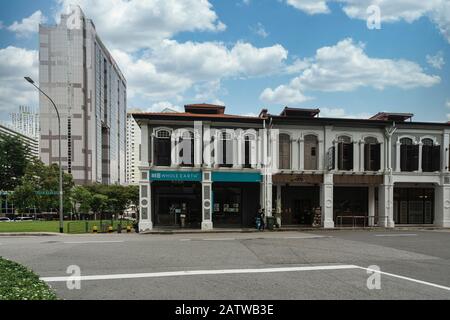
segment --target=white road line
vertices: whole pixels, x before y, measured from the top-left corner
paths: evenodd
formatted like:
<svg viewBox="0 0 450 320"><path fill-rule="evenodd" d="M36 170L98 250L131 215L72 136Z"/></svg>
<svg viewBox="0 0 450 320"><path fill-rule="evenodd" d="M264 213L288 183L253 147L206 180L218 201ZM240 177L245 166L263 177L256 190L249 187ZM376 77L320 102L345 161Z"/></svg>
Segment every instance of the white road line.
<svg viewBox="0 0 450 320"><path fill-rule="evenodd" d="M191 241L191 239L179 239L179 241L184 242Z"/></svg>
<svg viewBox="0 0 450 320"><path fill-rule="evenodd" d="M263 273L286 272L311 271L333 270L354 269L359 269L360 267L353 265L330 265L326 266L291 267L277 268L251 269L238 269L216 270L201 270L166 272L147 273L129 274L101 275L97 275L73 277L42 277L41 280L47 282L62 282L78 280L78 281L103 280L125 279L148 278L171 277L183 276L204 275L237 274Z"/></svg>
<svg viewBox="0 0 450 320"><path fill-rule="evenodd" d="M326 236L291 236L289 237L283 237L283 239L308 239L325 238L330 238Z"/></svg>
<svg viewBox="0 0 450 320"><path fill-rule="evenodd" d="M73 241L71 242L63 242L66 244L88 244L105 243L122 243L126 241Z"/></svg>
<svg viewBox="0 0 450 320"><path fill-rule="evenodd" d="M201 239L204 241L234 241L237 239L233 238L212 238L208 239Z"/></svg>
<svg viewBox="0 0 450 320"><path fill-rule="evenodd" d="M378 273L393 277L421 284L437 288L445 290L450 291L450 287L448 287L432 283L416 279L399 275L394 274L376 270L371 269L362 267L357 267L364 270Z"/></svg>
<svg viewBox="0 0 450 320"><path fill-rule="evenodd" d="M379 234L374 236L378 237L413 237L418 235L416 234Z"/></svg>

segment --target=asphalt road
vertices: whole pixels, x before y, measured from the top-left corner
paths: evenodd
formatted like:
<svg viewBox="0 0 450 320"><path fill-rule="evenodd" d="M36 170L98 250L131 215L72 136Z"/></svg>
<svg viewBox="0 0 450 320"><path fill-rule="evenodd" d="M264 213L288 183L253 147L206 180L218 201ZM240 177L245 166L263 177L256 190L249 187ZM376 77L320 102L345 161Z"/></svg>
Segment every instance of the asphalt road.
<svg viewBox="0 0 450 320"><path fill-rule="evenodd" d="M450 299L450 231L349 231L294 232L161 235L137 235L133 234L23 237L0 237L0 256L19 262L31 268L49 283L62 299L229 299L233 300L274 299ZM67 268L72 265L79 266L81 273L80 289L69 289L70 285L76 284L67 272ZM381 273L371 273L373 266L379 266Z"/></svg>

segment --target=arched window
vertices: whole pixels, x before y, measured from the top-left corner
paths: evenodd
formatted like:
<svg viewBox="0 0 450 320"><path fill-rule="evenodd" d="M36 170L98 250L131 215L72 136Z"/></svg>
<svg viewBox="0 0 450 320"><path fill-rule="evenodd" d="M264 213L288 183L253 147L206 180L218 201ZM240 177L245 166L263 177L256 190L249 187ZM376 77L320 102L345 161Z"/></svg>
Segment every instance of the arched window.
<svg viewBox="0 0 450 320"><path fill-rule="evenodd" d="M342 136L338 138L338 170L349 171L353 170L353 144L350 138L346 136Z"/></svg>
<svg viewBox="0 0 450 320"><path fill-rule="evenodd" d="M184 131L182 134L179 142L180 146L180 151L179 155L181 160L180 162L181 166L190 167L194 166L194 156L195 152L194 145L194 135L192 132L188 131Z"/></svg>
<svg viewBox="0 0 450 320"><path fill-rule="evenodd" d="M440 146L435 145L433 140L429 138L422 139L422 172L431 172L440 171Z"/></svg>
<svg viewBox="0 0 450 320"><path fill-rule="evenodd" d="M406 172L410 172L417 171L418 169L419 150L419 146L413 144L413 140L409 138L402 138L400 141L401 146L400 147L400 157L401 171Z"/></svg>
<svg viewBox="0 0 450 320"><path fill-rule="evenodd" d="M245 135L244 138L244 168L251 168L255 161L251 161L254 160L252 157L252 143L253 145L256 141L255 136L253 135Z"/></svg>
<svg viewBox="0 0 450 320"><path fill-rule="evenodd" d="M155 165L158 166L171 166L171 132L167 130L160 130L157 131L154 143L154 147Z"/></svg>
<svg viewBox="0 0 450 320"><path fill-rule="evenodd" d="M280 134L279 137L279 169L291 169L291 140L289 135L287 134Z"/></svg>
<svg viewBox="0 0 450 320"><path fill-rule="evenodd" d="M226 167L231 168L233 165L233 147L232 143L233 143L231 134L227 132L221 132L220 138L220 142L221 146L219 146L220 151L219 156L219 166L222 167Z"/></svg>
<svg viewBox="0 0 450 320"><path fill-rule="evenodd" d="M367 171L379 171L381 168L381 145L376 138L370 137L368 137L364 139L364 170Z"/></svg>
<svg viewBox="0 0 450 320"><path fill-rule="evenodd" d="M304 148L304 166L305 170L317 170L318 168L318 140L316 136L314 135L307 135L306 137L305 135Z"/></svg>

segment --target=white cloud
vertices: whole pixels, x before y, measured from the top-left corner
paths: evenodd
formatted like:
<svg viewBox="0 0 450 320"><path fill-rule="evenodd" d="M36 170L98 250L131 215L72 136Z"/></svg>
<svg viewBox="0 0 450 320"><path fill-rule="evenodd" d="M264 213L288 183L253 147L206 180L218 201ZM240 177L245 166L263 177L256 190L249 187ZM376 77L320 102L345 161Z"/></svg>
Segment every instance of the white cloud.
<svg viewBox="0 0 450 320"><path fill-rule="evenodd" d="M199 43L188 41L189 42L180 43L174 40L165 40L151 50L147 55L159 69L167 72L174 73L200 81L210 81L221 78L232 77L245 77L266 75L277 71L282 68L283 64L288 54L287 50L280 45L276 45L269 47L257 48L248 43L239 42L230 48L219 42L207 42Z"/></svg>
<svg viewBox="0 0 450 320"><path fill-rule="evenodd" d="M258 22L257 25L250 28L252 32L259 36L263 38L267 38L269 35L269 34L265 29L264 25L262 23Z"/></svg>
<svg viewBox="0 0 450 320"><path fill-rule="evenodd" d="M450 99L446 101L446 107L449 108L450 108Z"/></svg>
<svg viewBox="0 0 450 320"><path fill-rule="evenodd" d="M38 79L38 52L33 50L28 50L11 46L6 48L0 49L0 112L4 112L7 113L17 109L21 105L37 106L38 102L38 94L36 90L24 80L23 76L29 76L36 80Z"/></svg>
<svg viewBox="0 0 450 320"><path fill-rule="evenodd" d="M216 32L225 30L226 26L220 21L208 0L112 0L108 1L100 0L56 0L59 5L57 16L62 12L70 12L70 4L80 5L87 17L93 20L100 35L109 48L115 48L128 52L143 48L149 48L153 46L154 42L169 38L180 32L191 31L207 31Z"/></svg>
<svg viewBox="0 0 450 320"><path fill-rule="evenodd" d="M364 51L364 45L360 43L356 44L352 39L344 39L335 45L318 49L314 58L310 60L311 64L287 85L282 85L275 89L266 88L261 95L261 100L273 103L297 103L305 101L304 91L310 90L334 92L339 91L351 91L363 87L369 87L381 90L387 87L396 87L404 89L433 86L441 81L439 76L425 74L422 68L412 61L371 58Z"/></svg>
<svg viewBox="0 0 450 320"><path fill-rule="evenodd" d="M439 51L437 54L433 55L427 55L426 58L428 64L434 68L441 70L445 63L443 51Z"/></svg>
<svg viewBox="0 0 450 320"><path fill-rule="evenodd" d="M287 0L286 3L294 7L311 15L316 14L325 14L330 12L330 11L327 5L327 1L325 0L292 0Z"/></svg>
<svg viewBox="0 0 450 320"><path fill-rule="evenodd" d="M321 117L334 118L338 118L359 119L367 119L371 117L372 115L368 113L350 114L347 113L345 109L341 108L334 108L320 107L320 115Z"/></svg>
<svg viewBox="0 0 450 320"><path fill-rule="evenodd" d="M171 110L178 112L182 112L183 110L180 106L172 104L171 102L165 101L161 101L153 104L146 110L144 111L149 112L160 112L164 111Z"/></svg>
<svg viewBox="0 0 450 320"><path fill-rule="evenodd" d="M308 14L318 14L331 13L327 4L333 2L341 3L343 11L351 18L366 20L371 13L367 12L368 7L372 5L376 5L380 7L381 13L381 18L382 22L396 22L402 20L411 23L425 16L430 18L437 26L446 39L450 42L450 1L446 0L362 0L320 0L316 1L312 0L286 0L286 3Z"/></svg>
<svg viewBox="0 0 450 320"><path fill-rule="evenodd" d="M265 101L263 102L269 103L284 104L293 105L307 101L312 99L306 96L298 89L292 83L288 85L282 85L274 89L268 88L265 89L260 96L260 100Z"/></svg>
<svg viewBox="0 0 450 320"><path fill-rule="evenodd" d="M34 33L37 33L39 29L39 24L44 23L48 20L47 19L40 10L38 10L28 17L21 20L21 22L16 21L8 27L8 30L13 32L17 34L17 35L21 37L25 37L29 36Z"/></svg>

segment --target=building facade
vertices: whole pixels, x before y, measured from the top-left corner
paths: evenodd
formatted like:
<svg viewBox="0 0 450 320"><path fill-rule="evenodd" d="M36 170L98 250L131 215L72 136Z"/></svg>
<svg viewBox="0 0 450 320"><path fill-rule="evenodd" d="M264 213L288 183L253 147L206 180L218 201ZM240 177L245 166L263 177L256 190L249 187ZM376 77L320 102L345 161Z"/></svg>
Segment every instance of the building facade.
<svg viewBox="0 0 450 320"><path fill-rule="evenodd" d="M319 118L320 110L287 108L279 115L271 115L264 109L258 117L244 117L225 114L225 107L209 105L187 105L184 113L173 114L155 113L137 113L133 115L141 128L140 207L140 230L145 231L157 227L190 227L208 230L214 227L252 227L258 210L263 209L268 217L274 216L281 226L312 226L319 211L320 225L325 228L340 226L368 226L393 227L397 225L431 225L450 228L450 125L446 123L423 123L411 121L412 115L404 114L380 113L370 119L341 119Z"/></svg>
<svg viewBox="0 0 450 320"><path fill-rule="evenodd" d="M0 140L2 135L16 137L20 138L23 144L26 148L28 152L26 156L30 161L33 158L38 158L39 156L39 144L37 138L26 135L21 132L15 130L11 127L4 125L0 124Z"/></svg>
<svg viewBox="0 0 450 320"><path fill-rule="evenodd" d="M128 184L136 185L139 181L139 168L141 141L141 131L139 126L133 117L131 113L127 113L127 137L126 146L127 144L126 153L126 180Z"/></svg>
<svg viewBox="0 0 450 320"><path fill-rule="evenodd" d="M10 114L13 131L14 130L35 139L39 139L39 113L34 110L36 109L26 106L20 106L19 111Z"/></svg>
<svg viewBox="0 0 450 320"><path fill-rule="evenodd" d="M71 13L62 15L60 23L55 26L40 26L39 31L40 50L39 55L39 74L40 86L55 102L61 115L62 163L64 170L72 174L76 184L102 183L107 184L126 183L126 110L127 106L126 81L115 61L97 34L94 23L86 17L79 7L74 7ZM58 146L58 122L54 109L48 100L41 95L40 100L40 157L45 164L57 163L59 159Z"/></svg>

